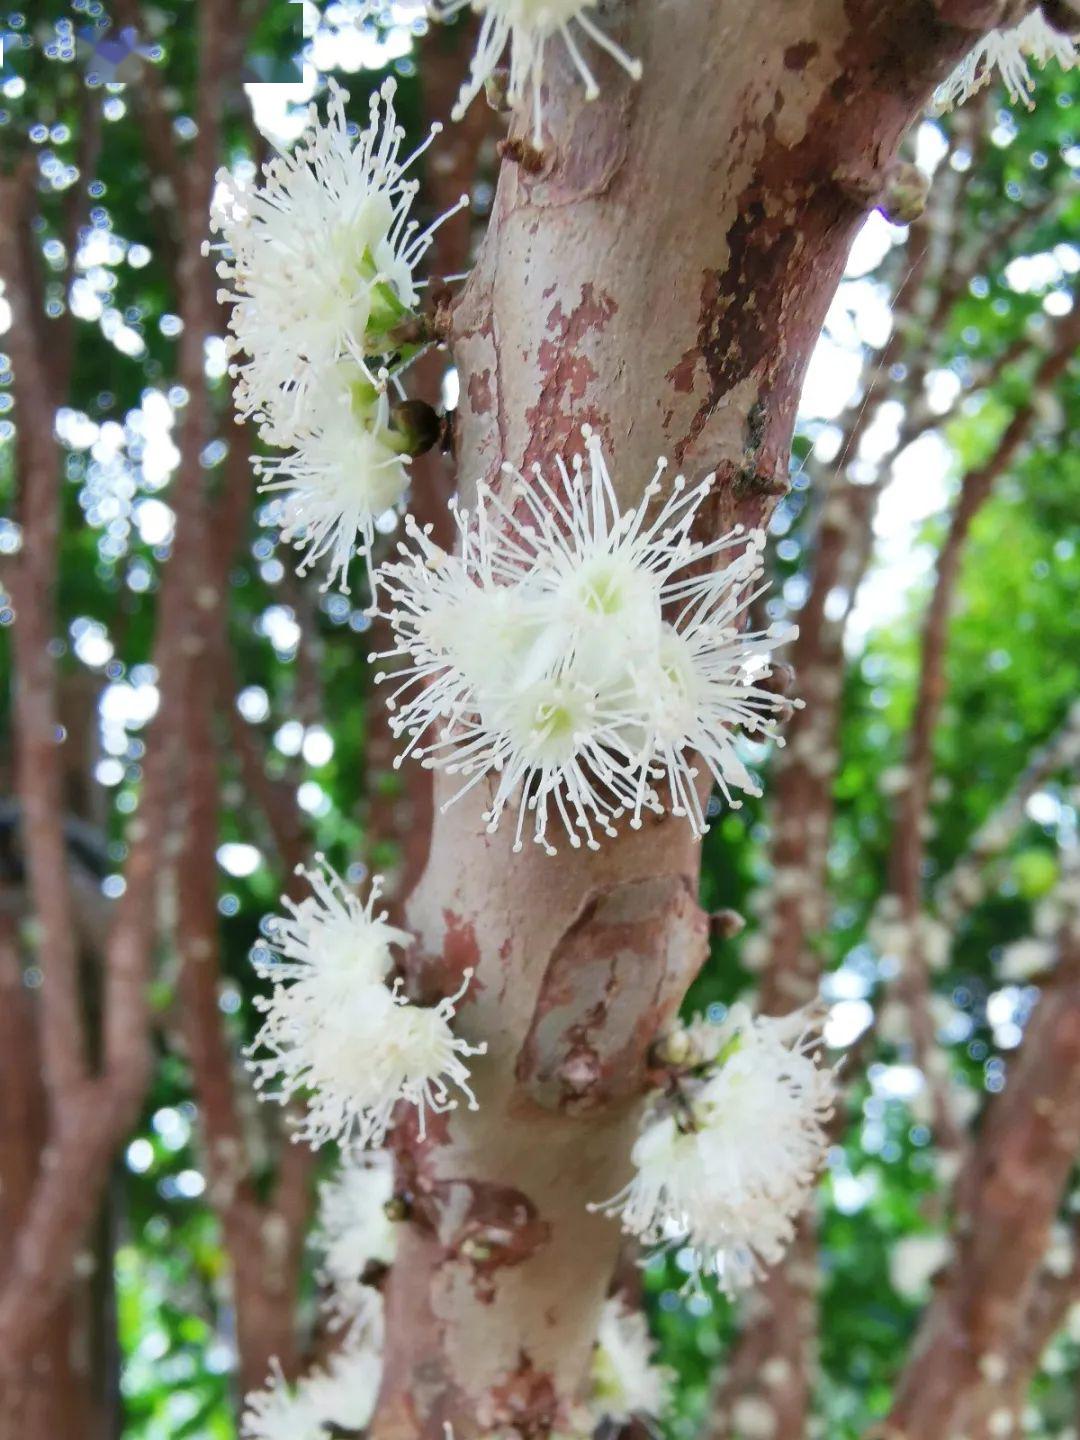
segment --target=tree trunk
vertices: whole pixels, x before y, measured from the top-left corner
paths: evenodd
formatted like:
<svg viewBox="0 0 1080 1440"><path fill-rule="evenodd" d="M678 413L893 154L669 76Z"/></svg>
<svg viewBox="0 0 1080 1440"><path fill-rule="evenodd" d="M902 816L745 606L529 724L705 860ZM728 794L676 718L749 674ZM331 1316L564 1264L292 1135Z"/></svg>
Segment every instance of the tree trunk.
<svg viewBox="0 0 1080 1440"><path fill-rule="evenodd" d="M31 1198L47 1135L46 1098L41 1078L41 1055L31 994L22 983L16 921L13 914L16 892L5 887L0 892L0 1171L0 1275L5 1273L11 1258L12 1242ZM105 1418L100 1393L101 1374L94 1369L91 1340L92 1328L86 1282L77 1282L49 1317L48 1325L17 1377L0 1376L0 1440L25 1440L39 1436L71 1436L73 1440L106 1440Z"/></svg>
<svg viewBox="0 0 1080 1440"><path fill-rule="evenodd" d="M936 83L1001 7L988 3L964 31L943 22L933 0L702 1L696 5L640 0L613 10L611 33L645 64L640 86L602 63L603 98L587 105L556 45L549 51L549 147L538 175L504 164L488 238L455 314L455 357L462 375L459 452L464 490L481 475L493 481L503 459L524 467L579 448L582 422L602 436L622 502L637 503L661 453L694 478L718 472L704 522L710 530L763 523L788 484L788 450L801 383L856 228L882 191L900 138ZM525 1436L570 1428L619 1242L617 1227L585 1210L622 1187L643 1102L648 1046L676 1010L706 954L706 925L696 901L700 852L681 820L652 821L593 852L513 853L507 827L488 837L480 817L486 798L476 792L436 819L429 862L406 910L418 942L410 979L419 993L450 993L468 965L477 971L458 1028L490 1049L472 1068L480 1111L457 1110L431 1127L424 1143L409 1129L397 1135L401 1185L413 1202L389 1284L386 1365L374 1436L439 1436L448 1421L459 1440L511 1424Z"/></svg>
<svg viewBox="0 0 1080 1440"><path fill-rule="evenodd" d="M987 1397L987 1382L1007 1377L1011 1349L1020 1336L1053 1224L1080 1145L1080 946L1074 937L1063 937L1062 954L1054 978L1046 983L1004 1091L989 1109L980 1140L957 1184L956 1255L925 1314L914 1347L899 1384L882 1440L935 1440L944 1435L974 1434L986 1416L980 1405Z"/></svg>

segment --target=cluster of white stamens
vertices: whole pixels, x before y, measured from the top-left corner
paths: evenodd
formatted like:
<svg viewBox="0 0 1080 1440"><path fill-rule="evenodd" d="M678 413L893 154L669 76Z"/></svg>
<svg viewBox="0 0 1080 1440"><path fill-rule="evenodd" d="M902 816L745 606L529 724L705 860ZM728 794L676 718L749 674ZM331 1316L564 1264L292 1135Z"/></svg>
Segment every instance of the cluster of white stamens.
<svg viewBox="0 0 1080 1440"><path fill-rule="evenodd" d="M1013 101L1021 101L1031 108L1035 82L1029 70L1029 60L1043 67L1053 59L1064 69L1072 69L1080 59L1075 39L1052 27L1037 8L1014 27L1004 30L992 30L980 40L938 91L935 100L939 109L946 109L969 98L999 73Z"/></svg>
<svg viewBox="0 0 1080 1440"><path fill-rule="evenodd" d="M390 1266L396 1253L397 1228L385 1210L393 1195L393 1170L391 1157L386 1150L346 1155L333 1176L320 1185L316 1243L322 1255L319 1276L327 1291L325 1306L334 1328L350 1328L359 1325L370 1334L381 1336L381 1295L368 1281L372 1267Z"/></svg>
<svg viewBox="0 0 1080 1440"><path fill-rule="evenodd" d="M394 332L419 303L415 272L442 220L425 230L410 216L419 182L406 176L440 127L413 153L402 156L405 129L398 125L393 105L395 83L389 79L371 101L370 124L357 134L344 115L348 95L331 81L325 124L311 106L311 128L290 154L276 157L265 166L262 185L250 186L221 169L210 224L220 235L218 273L227 282L218 299L229 304L236 402L239 415L258 422L264 442L293 453L258 463L270 489L288 490L283 523L285 540L306 546L305 567L329 551L331 578L343 582L353 553L370 554L375 520L400 503L407 485L402 437L390 428L385 389L401 349Z"/></svg>
<svg viewBox="0 0 1080 1440"><path fill-rule="evenodd" d="M388 511L400 509L408 486L407 458L400 451L400 437L389 428L389 404L385 392L378 393L369 409L345 399L332 405L295 435L295 449L281 456L256 458L255 467L261 479L261 492L282 492L281 540L304 552L297 570L301 576L325 556L329 560L324 590L337 582L342 593L349 594L348 569L356 552L370 557L378 519Z"/></svg>
<svg viewBox="0 0 1080 1440"><path fill-rule="evenodd" d="M247 1396L241 1426L241 1440L326 1440L330 1434L361 1432L369 1423L375 1407L382 1366L377 1348L368 1342L351 1341L324 1366L308 1374L293 1387L285 1379L279 1365L274 1361L265 1389Z"/></svg>
<svg viewBox="0 0 1080 1440"><path fill-rule="evenodd" d="M635 1419L647 1421L658 1419L667 1407L673 1378L672 1370L656 1363L657 1344L650 1334L646 1318L642 1310L629 1308L619 1296L612 1296L604 1304L591 1366L589 1403L595 1425L605 1420L621 1426L630 1426Z"/></svg>
<svg viewBox="0 0 1080 1440"><path fill-rule="evenodd" d="M452 116L457 120L493 74L509 44L510 56L507 102L515 110L531 102L534 145L541 146L543 137L543 84L547 45L556 36L560 37L590 99L599 96L598 83L578 44L575 29L614 59L633 79L640 79L642 66L608 36L588 13L595 9L595 0L434 0L436 15L445 20L470 6L481 15L480 31L468 81L464 86Z"/></svg>
<svg viewBox="0 0 1080 1440"><path fill-rule="evenodd" d="M387 656L408 660L389 699L394 732L409 737L404 753L465 780L453 800L484 782L491 786L485 818L491 831L516 796L518 848L530 814L536 841L551 851L549 823L553 814L573 844L595 846L625 812L638 827L646 810L686 816L697 836L706 829L697 756L732 806L732 788L756 795L757 786L737 752L733 727L762 736L784 702L763 686L770 652L794 633L787 627L747 635L740 628L747 608L758 596L764 534L738 528L710 543L691 540L691 528L714 477L691 488L678 476L662 501L662 461L638 506L621 512L597 437L585 431L587 463L578 455L569 468L560 460L554 485L536 466L530 479L504 466L508 483L499 494L481 486L474 513L455 509L462 551L451 557L413 524L399 560L382 566L377 577L397 645Z"/></svg>
<svg viewBox="0 0 1080 1440"><path fill-rule="evenodd" d="M655 1101L631 1155L636 1175L621 1193L596 1209L621 1216L623 1228L649 1245L688 1247L693 1275L714 1274L728 1293L747 1286L760 1275L760 1265L776 1264L793 1235L797 1215L805 1206L828 1146L825 1125L835 1103L833 1073L816 1062L821 1016L802 1011L781 1019L754 1017L742 1006L735 1006L717 1037L717 1058L693 1076L681 1078L676 1103L666 1097Z"/></svg>
<svg viewBox="0 0 1080 1440"><path fill-rule="evenodd" d="M410 944L412 936L387 924L386 913L375 914L380 881L373 881L367 905L362 905L320 856L321 870L303 872L314 894L298 904L285 897L286 915L273 924L270 949L254 961L259 976L273 981L272 993L255 1001L265 1017L248 1060L258 1088L275 1085L265 1096L284 1104L300 1093L306 1097L306 1116L298 1135L316 1147L330 1140L361 1146L382 1144L396 1105L403 1101L416 1106L423 1135L427 1110L438 1114L457 1105L448 1088L451 1083L476 1107L463 1057L484 1053L486 1046L473 1046L454 1036L450 1023L472 976L468 970L458 993L429 1008L410 1003L403 995L399 978L390 982L394 947Z"/></svg>

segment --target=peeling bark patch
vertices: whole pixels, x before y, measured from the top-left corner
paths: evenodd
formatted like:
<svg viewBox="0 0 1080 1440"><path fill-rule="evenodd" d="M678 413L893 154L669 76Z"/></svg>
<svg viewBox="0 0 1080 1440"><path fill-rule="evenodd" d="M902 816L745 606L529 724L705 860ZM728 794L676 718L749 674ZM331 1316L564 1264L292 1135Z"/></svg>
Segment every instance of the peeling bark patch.
<svg viewBox="0 0 1080 1440"><path fill-rule="evenodd" d="M517 1078L544 1107L580 1114L636 1095L644 1086L648 1052L656 1034L674 1015L686 982L685 956L706 955L705 919L684 876L662 876L618 885L596 897L554 950L539 993L532 1026L517 1059Z"/></svg>
<svg viewBox="0 0 1080 1440"><path fill-rule="evenodd" d="M929 18L924 30L902 23L877 0L844 0L851 32L838 54L838 73L805 126L805 138L792 146L779 143L774 115L762 122L770 141L756 172L732 203L734 218L725 235L728 252L725 269L706 270L702 275L697 339L666 376L675 390L685 390L692 377L704 393L685 439L673 448L678 465L726 396L741 383L753 377L771 418L759 452L765 493L777 494L790 440L790 420L827 303L839 279L847 248L865 209L838 191L832 177L845 156L874 154L879 168L889 162L914 106L926 98L929 73L942 72L943 30ZM815 58L816 44L809 39L784 51L785 66L804 69Z"/></svg>
<svg viewBox="0 0 1080 1440"><path fill-rule="evenodd" d="M517 1369L500 1380L478 1406L477 1421L487 1429L511 1427L525 1440L545 1440L557 1426L559 1408L556 1390L552 1377L546 1372L537 1370L530 1356L522 1350Z"/></svg>
<svg viewBox="0 0 1080 1440"><path fill-rule="evenodd" d="M488 1181L434 1178L428 1159L449 1142L449 1114L430 1116L424 1141L419 1139L416 1111L404 1107L390 1139L396 1155L395 1198L402 1203L408 1221L437 1243L441 1255L440 1264L464 1263L471 1267L474 1291L481 1303L491 1303L495 1294L495 1277L501 1269L522 1264L550 1242L550 1224L541 1219L531 1198L516 1187Z"/></svg>
<svg viewBox="0 0 1080 1440"><path fill-rule="evenodd" d="M676 392L683 394L689 394L693 392L698 365L702 355L699 350L695 349L688 352L666 376Z"/></svg>
<svg viewBox="0 0 1080 1440"><path fill-rule="evenodd" d="M479 1181L454 1180L434 1183L424 1196L425 1211L444 1249L447 1260L467 1263L471 1268L473 1288L480 1303L489 1304L495 1299L497 1273L502 1269L525 1263L550 1241L551 1224L540 1219L535 1205L527 1195L511 1186Z"/></svg>
<svg viewBox="0 0 1080 1440"><path fill-rule="evenodd" d="M784 53L784 62L786 69L794 71L802 71L819 52L819 47L817 43L808 40L789 47Z"/></svg>
<svg viewBox="0 0 1080 1440"><path fill-rule="evenodd" d="M786 208L767 206L759 195L748 194L740 205L739 214L727 234L730 262L725 272L707 271L702 284L698 350L709 380L709 395L695 419L691 431L697 434L721 397L750 375L779 369L778 342L779 317L775 297L769 300L770 315L764 312L756 297L777 296L776 277L786 280L805 243Z"/></svg>
<svg viewBox="0 0 1080 1440"><path fill-rule="evenodd" d="M540 344L536 361L540 387L537 403L526 412L530 442L524 458L525 467L536 462L546 466L553 456L570 449L582 423L603 424L594 410L579 410L580 403L598 376L596 366L583 347L588 337L603 330L616 311L615 301L589 281L582 288L580 303L567 315L560 302L555 304L548 317L548 335Z"/></svg>
<svg viewBox="0 0 1080 1440"><path fill-rule="evenodd" d="M480 963L480 950L472 922L448 909L444 909L443 916L445 931L443 946L444 971L448 979L460 984L466 969L478 970ZM474 974L471 989L481 989L481 983Z"/></svg>
<svg viewBox="0 0 1080 1440"><path fill-rule="evenodd" d="M492 379L490 368L475 374L470 377L467 388L471 410L474 416L482 416L489 413L493 404Z"/></svg>
<svg viewBox="0 0 1080 1440"><path fill-rule="evenodd" d="M437 1214L427 1201L433 1187L428 1177L432 1155L449 1144L450 1112L437 1112L426 1116L424 1139L420 1138L418 1113L414 1107L403 1102L397 1107L388 1144L395 1156L395 1198L401 1201L408 1219L431 1233L437 1232Z"/></svg>

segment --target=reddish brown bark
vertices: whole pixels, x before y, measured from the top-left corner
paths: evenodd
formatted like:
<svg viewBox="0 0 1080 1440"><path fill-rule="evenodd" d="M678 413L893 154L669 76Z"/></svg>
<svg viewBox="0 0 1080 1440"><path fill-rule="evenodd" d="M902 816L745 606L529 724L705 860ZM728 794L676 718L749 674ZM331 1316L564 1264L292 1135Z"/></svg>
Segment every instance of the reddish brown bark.
<svg viewBox="0 0 1080 1440"><path fill-rule="evenodd" d="M61 500L59 460L52 421L62 369L46 342L44 315L38 308L30 230L35 205L34 170L29 167L1 183L5 225L0 235L0 261L13 321L9 338L17 412L16 464L23 545L11 572L10 587L18 621L14 629L16 770L14 792L18 802L17 852L26 871L28 906L35 918L35 960L43 982L34 992L23 989L17 930L23 906L6 887L2 945L5 1024L0 1129L4 1244L0 1248L0 1297L5 1295L25 1258L21 1243L34 1221L37 1200L48 1166L59 1159L54 1141L91 1083L79 975L79 910L72 892L65 832L66 766L56 662L48 646L58 629L55 606L56 562ZM0 1372L0 1437L69 1431L78 1423L88 1440L101 1433L103 1417L86 1346L77 1344L81 1324L76 1305L86 1294L68 1267L64 1289L17 1378Z"/></svg>
<svg viewBox="0 0 1080 1440"><path fill-rule="evenodd" d="M1042 1267L1032 1288L1025 1308L1008 1339L1002 1366L997 1369L982 1367L981 1382L971 1401L972 1420L968 1423L971 1440L994 1440L1004 1429L1003 1415L1012 1420L1011 1434L1022 1433L1022 1420L1031 1381L1046 1348L1066 1323L1070 1309L1080 1300L1080 1251L1077 1247L1077 1228L1074 1224L1069 1238L1073 1249L1073 1262L1065 1273Z"/></svg>
<svg viewBox="0 0 1080 1440"><path fill-rule="evenodd" d="M1005 1090L991 1105L977 1144L957 1185L956 1253L921 1325L914 1351L899 1384L893 1410L882 1432L884 1440L934 1440L964 1432L978 1418L985 1382L1001 1369L1008 1374L1008 1356L1028 1309L1052 1224L1080 1144L1080 959L1074 937L1061 957L1060 968L1039 1002Z"/></svg>
<svg viewBox="0 0 1080 1440"><path fill-rule="evenodd" d="M231 1275L241 1394L262 1386L274 1358L288 1374L296 1371L298 1359L297 1317L301 1261L315 1165L310 1152L285 1142L279 1160L279 1176L267 1199L260 1198L252 1165L250 1139L242 1123L236 1095L237 1059L226 1040L218 1003L221 977L216 852L218 840L219 790L213 721L215 681L208 661L214 646L205 634L200 643L204 663L195 667L188 690L184 735L185 814L184 837L177 863L177 944L181 963L179 1015L199 1113L203 1160L208 1176L207 1199L221 1221ZM205 630L222 623L223 596L206 609Z"/></svg>
<svg viewBox="0 0 1080 1440"><path fill-rule="evenodd" d="M58 1010L72 1026L54 1045L53 1114L37 1177L0 1288L0 1390L11 1394L48 1344L52 1318L70 1288L74 1262L95 1219L115 1149L133 1124L149 1071L148 982L164 843L171 804L180 708L190 662L187 649L200 564L200 507L204 477L198 459L208 437L202 338L213 330L211 276L201 257L205 210L217 161L217 125L223 80L222 49L217 43L214 6L200 8L200 127L187 171L178 281L185 325L180 348L180 378L191 396L180 430L181 461L172 497L176 516L176 539L160 597L154 660L161 678L158 716L149 741L139 813L129 828L130 851L124 874L126 889L116 908L103 960L101 1066L91 1074L80 1056L82 1020L72 1002L69 957L75 932L58 887L66 883L66 859L47 830L59 828L62 807L51 818L31 820L29 844L39 847L38 871L47 857L50 873L32 881L35 906L65 917L63 935L53 926L42 954L43 996L57 982L43 1008L45 1025L59 1031ZM50 638L49 597L57 563L55 513L60 479L55 460L50 474L31 456L30 468L19 468L30 520L42 539L23 578L34 583L29 614L20 609L15 626L29 652L19 663L34 687L33 706L22 714L23 745L42 746L54 711L53 681L37 648ZM57 397L39 385L42 366L29 356L15 382L18 429L50 436ZM39 769L23 777L30 793L20 799L33 817L43 814L39 793L56 789L52 759L42 751ZM33 285L20 274L10 289L14 304L33 292ZM29 335L41 335L42 317L30 312ZM44 424L31 423L44 401L47 405ZM9 243L3 258L6 267L18 259ZM33 605L43 604L44 622Z"/></svg>
<svg viewBox="0 0 1080 1440"><path fill-rule="evenodd" d="M971 37L936 21L930 3L712 4L696 6L630 5L620 39L646 62L644 82L632 88L605 67L603 99L584 106L559 62L551 78L552 145L539 175L503 166L490 235L455 317L455 356L462 371L461 478L494 480L502 460L525 465L577 447L583 421L604 438L622 500L636 502L660 452L695 475L718 471L708 527L760 523L786 485L788 444L803 372L868 197L879 189L903 129ZM648 825L593 854L512 854L506 834L484 835L481 796L437 818L430 860L406 914L419 939L411 979L430 992L450 990L466 963L477 973L459 1028L492 1048L473 1068L480 1111L454 1111L422 1145L399 1135L402 1181L414 1196L413 1216L389 1282L386 1371L375 1436L439 1435L445 1420L463 1437L509 1424L530 1435L568 1422L567 1407L580 1394L598 1313L618 1249L618 1232L584 1210L623 1185L642 1101L648 1044L670 1017L704 956L705 922L696 905L698 850L678 821Z"/></svg>
<svg viewBox="0 0 1080 1440"><path fill-rule="evenodd" d="M19 623L14 629L16 785L21 810L20 831L33 905L39 921L38 952L46 980L41 993L41 1034L45 1081L54 1110L87 1078L87 1060L78 990L78 960L63 831L64 799L62 743L57 696L57 662L49 646L58 629L55 604L56 560L61 508L58 451L53 436L53 417L58 399L52 387L42 316L32 308L34 263L30 226L35 210L35 168L30 166L2 184L5 216L0 259L12 308L11 346L19 420L17 431L18 515L24 541L9 584Z"/></svg>
<svg viewBox="0 0 1080 1440"><path fill-rule="evenodd" d="M267 1194L261 1192L252 1157L266 1142L260 1129L256 1148L240 1102L241 1062L227 1038L218 1001L222 979L216 856L221 805L217 724L227 729L245 790L265 826L288 892L301 888L295 869L307 855L308 837L294 787L271 777L260 738L238 713L236 665L228 640L228 574L243 527L251 483L247 446L237 438L216 509L214 530L215 561L200 592L198 620L186 644L192 670L185 697L183 722L181 844L175 863L176 913L175 938L180 960L178 1019L181 1045L191 1068L193 1090L198 1107L202 1163L207 1173L207 1200L220 1221L228 1264L238 1357L238 1395L262 1387L274 1359L289 1376L299 1369L298 1317L304 1238L311 1212L315 1158L308 1148L289 1144L286 1117L279 1113L277 1175Z"/></svg>
<svg viewBox="0 0 1080 1440"><path fill-rule="evenodd" d="M31 1200L48 1127L47 1108L32 993L23 986L23 958L19 952L14 891L5 887L0 897L0 1085L0 1275L11 1261L11 1242L18 1233ZM54 1310L48 1334L17 1384L3 1386L0 1436L5 1440L34 1435L78 1435L80 1440L104 1440L103 1418L86 1347L77 1345L75 1285L71 1296Z"/></svg>

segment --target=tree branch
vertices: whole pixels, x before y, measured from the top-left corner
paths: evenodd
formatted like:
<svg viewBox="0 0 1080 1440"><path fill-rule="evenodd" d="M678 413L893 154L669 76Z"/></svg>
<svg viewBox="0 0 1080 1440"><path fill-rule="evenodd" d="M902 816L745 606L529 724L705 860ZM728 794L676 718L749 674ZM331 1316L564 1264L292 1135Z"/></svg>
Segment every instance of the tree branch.
<svg viewBox="0 0 1080 1440"><path fill-rule="evenodd" d="M16 464L22 545L10 579L17 620L12 638L19 679L15 689L16 765L23 847L38 926L38 954L44 977L41 998L43 1061L51 1105L55 1110L87 1077L86 1039L78 989L78 960L63 829L64 810L62 741L57 696L57 668L52 647L58 631L56 595L62 492L60 457L53 438L57 402L42 340L43 317L31 311L32 278L28 271L29 237L35 199L35 168L31 157L13 178L0 179L0 195L8 219L0 235L0 265L12 314L10 335L17 422Z"/></svg>
<svg viewBox="0 0 1080 1440"><path fill-rule="evenodd" d="M946 1153L960 1154L965 1144L963 1129L951 1107L946 1072L936 1049L929 970L919 934L923 905L924 838L933 771L933 741L946 685L945 664L949 622L964 549L972 523L998 480L1006 472L1028 436L1036 414L1037 397L1052 387L1070 362L1080 341L1080 318L1075 309L1059 325L1053 344L1037 367L1029 397L1013 414L990 460L963 476L945 541L937 561L935 584L923 628L920 667L906 767L906 786L900 798L889 866L890 885L907 938L896 990L908 1009L915 1055L930 1087L938 1142Z"/></svg>
<svg viewBox="0 0 1080 1440"><path fill-rule="evenodd" d="M910 1361L900 1379L892 1411L880 1434L885 1440L936 1440L943 1434L965 1433L984 1380L1005 1367L1011 1344L1026 1311L1063 1190L1080 1147L1080 951L1076 935L1064 935L1060 964L1037 1005L1004 1092L992 1102L984 1125L959 1181L954 1258L923 1320Z"/></svg>
<svg viewBox="0 0 1080 1440"><path fill-rule="evenodd" d="M115 1148L132 1124L146 1084L150 1061L147 989L167 819L171 809L182 703L189 670L188 642L204 549L204 481L199 458L209 437L209 414L203 367L203 338L212 332L215 309L211 274L201 257L204 220L216 168L222 77L221 49L212 0L203 0L199 12L200 33L199 132L191 159L178 278L184 327L180 347L180 379L190 396L179 436L181 460L172 495L176 517L176 540L161 591L154 657L159 676L160 704L148 747L140 811L129 826L130 853L125 870L126 889L118 904L105 958L103 1059L100 1077L65 1084L35 1189L0 1296L0 1374L16 1375L39 1343L54 1307L70 1285L73 1259L95 1215ZM57 1037L54 1043L66 1076L75 1069ZM44 518L35 516L34 525L51 524L46 497L39 498ZM72 944L69 919L64 944ZM32 653L30 667L41 663Z"/></svg>

